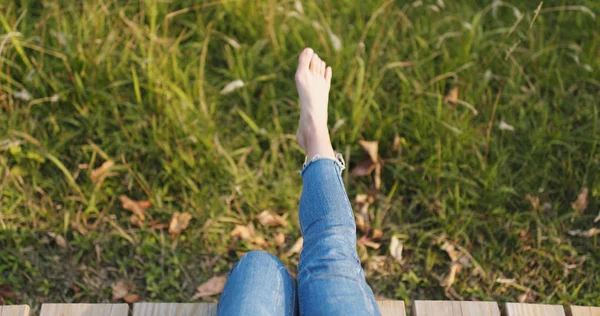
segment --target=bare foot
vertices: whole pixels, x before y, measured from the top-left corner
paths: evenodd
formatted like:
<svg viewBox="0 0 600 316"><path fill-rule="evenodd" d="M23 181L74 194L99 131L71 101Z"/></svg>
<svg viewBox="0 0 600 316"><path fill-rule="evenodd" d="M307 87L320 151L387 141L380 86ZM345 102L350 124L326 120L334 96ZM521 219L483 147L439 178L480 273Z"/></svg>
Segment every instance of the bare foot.
<svg viewBox="0 0 600 316"><path fill-rule="evenodd" d="M332 75L332 68L327 66L311 48L307 48L300 54L298 67L295 78L301 104L301 112L299 124L297 132L297 139L301 148L304 149L309 159L311 159L318 155L323 158L337 159L331 144L327 125L328 111L328 97Z"/></svg>

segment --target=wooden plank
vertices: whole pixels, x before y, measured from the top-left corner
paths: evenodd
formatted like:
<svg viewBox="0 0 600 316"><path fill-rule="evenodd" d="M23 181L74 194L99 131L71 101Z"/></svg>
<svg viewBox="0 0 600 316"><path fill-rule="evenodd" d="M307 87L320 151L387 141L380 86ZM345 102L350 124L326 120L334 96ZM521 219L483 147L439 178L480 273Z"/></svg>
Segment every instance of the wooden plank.
<svg viewBox="0 0 600 316"><path fill-rule="evenodd" d="M134 303L133 316L216 316L217 308L217 304L211 303Z"/></svg>
<svg viewBox="0 0 600 316"><path fill-rule="evenodd" d="M600 316L600 307L577 306L576 306L572 305L570 307L570 315L573 316Z"/></svg>
<svg viewBox="0 0 600 316"><path fill-rule="evenodd" d="M28 316L30 311L30 310L29 306L25 305L16 305L12 306L0 306L0 316Z"/></svg>
<svg viewBox="0 0 600 316"><path fill-rule="evenodd" d="M403 301L388 300L385 300L383 301L377 301L377 303L380 309L382 316L406 316L405 305Z"/></svg>
<svg viewBox="0 0 600 316"><path fill-rule="evenodd" d="M416 316L454 316L453 310L453 306L452 301L414 301L414 312Z"/></svg>
<svg viewBox="0 0 600 316"><path fill-rule="evenodd" d="M509 316L565 316L565 311L561 305L534 304L508 303L506 303L506 315Z"/></svg>
<svg viewBox="0 0 600 316"><path fill-rule="evenodd" d="M43 304L41 310L40 316L127 316L129 309L127 304Z"/></svg>
<svg viewBox="0 0 600 316"><path fill-rule="evenodd" d="M591 311L589 307L585 306L570 306L570 315L573 316L591 316Z"/></svg>
<svg viewBox="0 0 600 316"><path fill-rule="evenodd" d="M460 301L415 301L414 305L414 309L416 316L500 316L500 311L496 302L482 302Z"/></svg>
<svg viewBox="0 0 600 316"><path fill-rule="evenodd" d="M133 310L133 316L216 316L217 304L195 303L135 303ZM405 316L405 306L403 301L377 301L383 316Z"/></svg>

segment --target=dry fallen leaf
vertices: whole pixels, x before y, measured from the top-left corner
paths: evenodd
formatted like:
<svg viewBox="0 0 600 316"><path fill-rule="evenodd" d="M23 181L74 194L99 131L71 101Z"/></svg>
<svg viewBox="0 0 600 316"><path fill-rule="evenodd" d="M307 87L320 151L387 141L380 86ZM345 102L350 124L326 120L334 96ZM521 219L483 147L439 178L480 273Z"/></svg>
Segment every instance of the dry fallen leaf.
<svg viewBox="0 0 600 316"><path fill-rule="evenodd" d="M149 221L146 226L151 229L158 229L156 230L163 229L168 229L170 225L168 224L170 223L163 223L156 220L151 220L153 221Z"/></svg>
<svg viewBox="0 0 600 316"><path fill-rule="evenodd" d="M134 214L132 214L129 219L130 224L131 224L135 226L141 227L143 225L143 221L137 216Z"/></svg>
<svg viewBox="0 0 600 316"><path fill-rule="evenodd" d="M452 88L445 97L444 100L445 103L453 103L457 102L458 98L458 88L457 86L453 88Z"/></svg>
<svg viewBox="0 0 600 316"><path fill-rule="evenodd" d="M379 162L376 164L375 173L375 187L378 191L380 189L381 185L381 172L382 164L383 163Z"/></svg>
<svg viewBox="0 0 600 316"><path fill-rule="evenodd" d="M278 246L280 246L284 244L285 240L285 233L281 232L278 232L274 237L275 244Z"/></svg>
<svg viewBox="0 0 600 316"><path fill-rule="evenodd" d="M372 256L368 258L367 265L367 269L369 270L376 271L382 274L388 274L389 272L384 269L385 267L386 260L387 256ZM389 300L382 297L378 297L376 298L378 301L383 300Z"/></svg>
<svg viewBox="0 0 600 316"><path fill-rule="evenodd" d="M568 231L569 234L573 236L577 236L581 237L590 238L600 234L600 229L596 228L592 228L590 229L585 231L579 230L572 230Z"/></svg>
<svg viewBox="0 0 600 316"><path fill-rule="evenodd" d="M369 202L368 201L369 196L366 194L357 194L355 198L355 202L360 204L365 203Z"/></svg>
<svg viewBox="0 0 600 316"><path fill-rule="evenodd" d="M124 301L131 304L135 303L139 301L139 295L135 294L127 294L127 295L123 297Z"/></svg>
<svg viewBox="0 0 600 316"><path fill-rule="evenodd" d="M596 223L600 221L600 212L597 217L594 219L594 223Z"/></svg>
<svg viewBox="0 0 600 316"><path fill-rule="evenodd" d="M65 239L62 235L51 232L48 232L47 235L55 240L56 243L60 248L65 249L67 248L67 243Z"/></svg>
<svg viewBox="0 0 600 316"><path fill-rule="evenodd" d="M370 159L360 162L352 171L353 176L363 176L370 175L374 169L375 171L375 176L374 181L375 185L375 189L379 189L381 185L381 174L382 162L379 158L378 151L378 141L370 141L360 140L359 143L368 154Z"/></svg>
<svg viewBox="0 0 600 316"><path fill-rule="evenodd" d="M398 151L400 148L401 140L400 136L396 134L394 138L392 149L394 151Z"/></svg>
<svg viewBox="0 0 600 316"><path fill-rule="evenodd" d="M190 213L186 212L175 212L172 217L169 226L169 233L172 234L180 234L183 230L187 228L191 219L192 219L192 215Z"/></svg>
<svg viewBox="0 0 600 316"><path fill-rule="evenodd" d="M356 226L360 231L365 232L370 228L370 224L368 223L367 216L369 215L356 212L355 213L355 222Z"/></svg>
<svg viewBox="0 0 600 316"><path fill-rule="evenodd" d="M497 283L504 284L516 284L516 279L514 278L510 279L506 278L497 278L496 281Z"/></svg>
<svg viewBox="0 0 600 316"><path fill-rule="evenodd" d="M215 295L220 293L223 291L226 281L226 277L213 277L209 279L209 280L197 287L196 292L190 300L195 300L203 297Z"/></svg>
<svg viewBox="0 0 600 316"><path fill-rule="evenodd" d="M462 265L458 263L452 263L449 274L444 278L440 284L442 286L448 288L452 286L455 281L456 275L458 273L462 270Z"/></svg>
<svg viewBox="0 0 600 316"><path fill-rule="evenodd" d="M402 264L402 257L403 245L400 241L396 236L392 236L391 242L389 250L391 255L398 263Z"/></svg>
<svg viewBox="0 0 600 316"><path fill-rule="evenodd" d="M121 202L123 208L132 212L139 220L143 222L146 217L145 213L145 209L149 208L152 204L148 201L138 201L130 199L127 195L122 195L118 197Z"/></svg>
<svg viewBox="0 0 600 316"><path fill-rule="evenodd" d="M263 247L265 248L269 246L268 242L266 241L264 237L260 236L253 236L251 242L254 244L258 246Z"/></svg>
<svg viewBox="0 0 600 316"><path fill-rule="evenodd" d="M129 294L130 287L129 289L129 287L126 283L122 281L117 281L119 282L114 283L111 285L112 291L112 297L113 301L119 300L123 298Z"/></svg>
<svg viewBox="0 0 600 316"><path fill-rule="evenodd" d="M441 247L442 250L446 251L450 258L452 262L458 262L458 261L462 255L461 254L458 250L455 249L454 245L446 241L445 240L443 244Z"/></svg>
<svg viewBox="0 0 600 316"><path fill-rule="evenodd" d="M506 121L501 121L498 127L499 127L500 130L506 130L515 132L515 128L511 125L505 122Z"/></svg>
<svg viewBox="0 0 600 316"><path fill-rule="evenodd" d="M540 201L538 197L536 196L532 196L532 195L528 193L525 198L528 202L529 201L533 208L535 210L539 209L540 203Z"/></svg>
<svg viewBox="0 0 600 316"><path fill-rule="evenodd" d="M274 212L269 210L265 210L259 214L257 218L259 222L263 225L268 226L285 226L287 223L285 219L279 215Z"/></svg>
<svg viewBox="0 0 600 316"><path fill-rule="evenodd" d="M359 140L359 143L368 154L372 161L375 163L378 161L378 141L371 141Z"/></svg>
<svg viewBox="0 0 600 316"><path fill-rule="evenodd" d="M244 240L254 236L254 231L253 227L249 226L240 225L236 225L234 229L230 234L230 236L235 237L239 237Z"/></svg>
<svg viewBox="0 0 600 316"><path fill-rule="evenodd" d="M374 229L372 233L372 238L374 239L378 239L382 237L383 235L383 234L382 230L378 229Z"/></svg>
<svg viewBox="0 0 600 316"><path fill-rule="evenodd" d="M355 167L353 168L352 173L353 176L367 176L371 174L375 169L376 165L374 162L369 159L366 159L361 162Z"/></svg>
<svg viewBox="0 0 600 316"><path fill-rule="evenodd" d="M243 81L238 79L229 83L222 89L220 93L223 94L227 94L235 90L244 86L244 82Z"/></svg>
<svg viewBox="0 0 600 316"><path fill-rule="evenodd" d="M367 247L375 249L379 249L381 245L378 243L374 242L371 240L365 237L363 237L359 239L358 243L366 246Z"/></svg>
<svg viewBox="0 0 600 316"><path fill-rule="evenodd" d="M103 183L106 178L115 174L111 172L111 168L112 169L114 165L114 161L112 160L106 160L100 167L93 170L90 177L92 182L94 183L97 188L102 186Z"/></svg>
<svg viewBox="0 0 600 316"><path fill-rule="evenodd" d="M571 205L574 210L579 214L580 214L587 208L588 202L588 195L589 191L587 187L586 187L582 189L582 190L579 194L576 201L574 201Z"/></svg>
<svg viewBox="0 0 600 316"><path fill-rule="evenodd" d="M294 244L286 253L285 256L288 257L289 257L294 254L299 253L300 253L303 247L303 239L301 236Z"/></svg>

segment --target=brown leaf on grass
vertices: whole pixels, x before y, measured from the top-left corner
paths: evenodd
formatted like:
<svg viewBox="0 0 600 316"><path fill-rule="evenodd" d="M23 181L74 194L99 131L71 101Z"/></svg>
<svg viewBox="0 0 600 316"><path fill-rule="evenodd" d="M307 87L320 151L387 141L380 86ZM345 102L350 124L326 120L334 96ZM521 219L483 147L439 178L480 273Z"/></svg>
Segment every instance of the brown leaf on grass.
<svg viewBox="0 0 600 316"><path fill-rule="evenodd" d="M164 229L168 229L170 225L169 223L163 223L156 220L152 220L148 222L146 226L151 229L158 229L156 230Z"/></svg>
<svg viewBox="0 0 600 316"><path fill-rule="evenodd" d="M441 247L441 249L445 251L449 256L452 262L458 262L458 261L462 255L459 251L455 249L454 245L446 241L445 240Z"/></svg>
<svg viewBox="0 0 600 316"><path fill-rule="evenodd" d="M78 210L76 214L76 215L75 219L71 221L71 227L76 230L82 235L86 235L88 232L88 231L85 226L85 221L82 220L82 211L80 210Z"/></svg>
<svg viewBox="0 0 600 316"><path fill-rule="evenodd" d="M124 301L131 304L134 303L138 302L140 297L136 294L128 294L123 297Z"/></svg>
<svg viewBox="0 0 600 316"><path fill-rule="evenodd" d="M360 204L365 203L367 202L368 196L367 194L357 194L355 198L355 202Z"/></svg>
<svg viewBox="0 0 600 316"><path fill-rule="evenodd" d="M582 190L579 194L576 201L574 201L571 205L574 210L579 214L583 213L583 211L587 208L588 202L588 195L589 191L587 187L586 187L582 189Z"/></svg>
<svg viewBox="0 0 600 316"><path fill-rule="evenodd" d="M303 239L301 236L294 244L285 254L286 257L289 257L294 254L299 253L300 253L303 247Z"/></svg>
<svg viewBox="0 0 600 316"><path fill-rule="evenodd" d="M375 169L376 165L372 160L368 159L361 161L356 167L353 168L352 173L353 176L367 176L371 174Z"/></svg>
<svg viewBox="0 0 600 316"><path fill-rule="evenodd" d="M383 235L383 234L382 230L378 229L374 229L372 233L372 238L374 239L378 239L382 237Z"/></svg>
<svg viewBox="0 0 600 316"><path fill-rule="evenodd" d="M540 201L538 197L536 196L532 196L533 195L529 194L530 193L526 194L525 198L532 206L534 210L538 210L540 205Z"/></svg>
<svg viewBox="0 0 600 316"><path fill-rule="evenodd" d="M179 234L188 227L189 223L192 218L191 214L187 212L175 212L172 217L169 226L169 233L173 235Z"/></svg>
<svg viewBox="0 0 600 316"><path fill-rule="evenodd" d="M101 187L101 186L106 178L115 174L111 172L111 170L114 166L114 161L112 160L107 160L99 167L95 169L91 172L91 174L90 178L93 183L95 183L96 187Z"/></svg>
<svg viewBox="0 0 600 316"><path fill-rule="evenodd" d="M236 225L232 232L231 231L230 236L234 237L238 237L244 240L248 239L254 236L254 230L252 226Z"/></svg>
<svg viewBox="0 0 600 316"><path fill-rule="evenodd" d="M285 241L285 233L281 232L279 232L275 234L274 239L276 245L279 246L283 245Z"/></svg>
<svg viewBox="0 0 600 316"><path fill-rule="evenodd" d="M265 210L258 215L257 218L260 223L265 226L269 226L273 227L278 226L286 226L287 224L286 220L281 216L272 211L268 210Z"/></svg>
<svg viewBox="0 0 600 316"><path fill-rule="evenodd" d="M207 281L196 288L196 293L192 296L191 300L195 300L203 297L215 295L220 293L223 291L226 281L226 277L212 277Z"/></svg>
<svg viewBox="0 0 600 316"><path fill-rule="evenodd" d="M573 236L577 236L581 237L590 238L600 234L600 229L596 228L591 228L591 229L583 231L581 230L569 230L568 233Z"/></svg>
<svg viewBox="0 0 600 316"><path fill-rule="evenodd" d="M358 243L366 246L367 247L375 249L379 249L381 245L378 243L374 242L368 238L364 236L358 240Z"/></svg>
<svg viewBox="0 0 600 316"><path fill-rule="evenodd" d="M141 223L146 219L145 210L151 206L150 202L146 200L140 201L133 200L126 195L122 195L118 197L121 202L123 208L130 211L138 218Z"/></svg>
<svg viewBox="0 0 600 316"><path fill-rule="evenodd" d="M355 212L355 223L357 227L360 231L365 232L370 228L370 225L368 221L368 214L366 214Z"/></svg>
<svg viewBox="0 0 600 316"><path fill-rule="evenodd" d="M117 281L119 282L116 282L111 285L112 291L112 300L114 301L119 300L123 298L129 294L130 289L129 285L122 281Z"/></svg>
<svg viewBox="0 0 600 316"><path fill-rule="evenodd" d="M378 141L370 141L360 140L359 143L362 147L369 155L369 160L361 161L352 171L353 176L366 176L371 174L375 169L375 176L374 181L375 185L375 189L379 189L381 185L381 174L382 162L379 158L378 151Z"/></svg>
<svg viewBox="0 0 600 316"><path fill-rule="evenodd" d="M398 263L402 264L402 257L403 245L400 241L396 236L392 236L391 243L389 249L391 255Z"/></svg>
<svg viewBox="0 0 600 316"><path fill-rule="evenodd" d="M359 140L359 143L368 154L371 160L375 163L378 161L378 141L371 141Z"/></svg>
<svg viewBox="0 0 600 316"><path fill-rule="evenodd" d="M67 243L65 239L62 235L51 232L48 232L47 235L55 240L55 242L60 248L65 249L67 248Z"/></svg>
<svg viewBox="0 0 600 316"><path fill-rule="evenodd" d="M452 263L450 270L447 276L441 281L440 285L447 288L451 287L455 281L456 277L456 274L460 272L462 269L462 265L458 263Z"/></svg>
<svg viewBox="0 0 600 316"><path fill-rule="evenodd" d="M13 291L12 286L7 284L0 284L0 302L2 302L1 299L4 298L12 298L15 294Z"/></svg>
<svg viewBox="0 0 600 316"><path fill-rule="evenodd" d="M458 99L458 94L459 90L457 86L453 88L452 88L445 97L444 100L445 103L455 103Z"/></svg>
<svg viewBox="0 0 600 316"><path fill-rule="evenodd" d="M143 225L143 221L141 220L140 219L137 215L133 214L132 214L129 219L130 224L131 224L135 226L141 227Z"/></svg>
<svg viewBox="0 0 600 316"><path fill-rule="evenodd" d="M256 245L261 247L265 248L269 246L268 242L266 241L264 237L260 236L255 236L251 238L251 242Z"/></svg>
<svg viewBox="0 0 600 316"><path fill-rule="evenodd" d="M374 180L376 189L379 190L381 186L381 172L382 164L383 163L379 162L376 164L375 171L375 178Z"/></svg>
<svg viewBox="0 0 600 316"><path fill-rule="evenodd" d="M367 269L372 271L376 271L382 274L389 274L389 273L385 268L386 258L388 257L384 256L380 256L374 255L376 256L370 256L367 261ZM381 297L377 297L378 302L379 301L384 300L388 300L390 299L385 299Z"/></svg>
<svg viewBox="0 0 600 316"><path fill-rule="evenodd" d="M399 150L400 148L401 140L400 136L396 134L394 138L392 149L395 152Z"/></svg>

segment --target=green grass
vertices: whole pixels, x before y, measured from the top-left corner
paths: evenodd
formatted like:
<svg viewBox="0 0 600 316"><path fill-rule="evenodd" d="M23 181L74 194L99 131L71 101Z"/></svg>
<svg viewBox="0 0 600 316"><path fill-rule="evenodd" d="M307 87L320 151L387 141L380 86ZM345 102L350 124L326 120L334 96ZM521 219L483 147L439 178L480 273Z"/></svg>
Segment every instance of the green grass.
<svg viewBox="0 0 600 316"><path fill-rule="evenodd" d="M568 230L592 228L600 205L599 141L600 41L599 2L592 0L545 1L536 16L537 1L512 1L494 8L485 1L423 1L421 6L406 1L302 1L303 13L297 11L294 1L131 1L7 0L0 7L0 286L15 295L0 295L7 304L26 303L38 308L41 302L110 302L112 282L120 280L136 285L133 291L148 301L189 301L197 286L213 275L225 275L242 253L258 246L229 237L235 223L254 222L257 234L271 240L276 231L286 233L286 245L266 247L294 270L299 257L283 255L300 235L297 218L297 205L301 189L300 170L304 157L294 138L299 111L293 76L299 51L311 45L334 70L330 107L330 126L340 123L332 137L336 149L345 154L350 170L366 156L357 141L377 139L384 164L381 189L375 192L373 178L343 175L351 199L361 192L376 196L369 210L372 227L384 230L381 249L361 248L368 280L377 295L403 300L457 298L472 300L518 301L600 305L600 236L589 238L570 236ZM133 226L117 198L120 194L152 202L147 219L167 223L176 210L193 214L191 225L179 236L171 236L164 230ZM439 246L442 238L463 247L484 270L479 275L474 267L464 267L449 290L439 284L450 268L450 258ZM267 208L289 217L288 227L266 228L256 222L255 216ZM115 161L114 173L99 188L90 180L91 171L110 159ZM389 256L388 246L394 234L404 243L402 266ZM584 186L590 189L589 207L580 214L570 207ZM446 104L443 99L453 87L458 87L461 104ZM246 85L228 94L219 93L227 83L240 79ZM51 231L67 239L64 249L46 234ZM538 196L542 206L535 209L525 196ZM399 150L393 149L395 135L404 138ZM337 51L328 29L342 41ZM514 132L498 128L502 121L514 126ZM513 284L497 282L499 278L515 279ZM31 99L23 100L22 91L30 92Z"/></svg>

